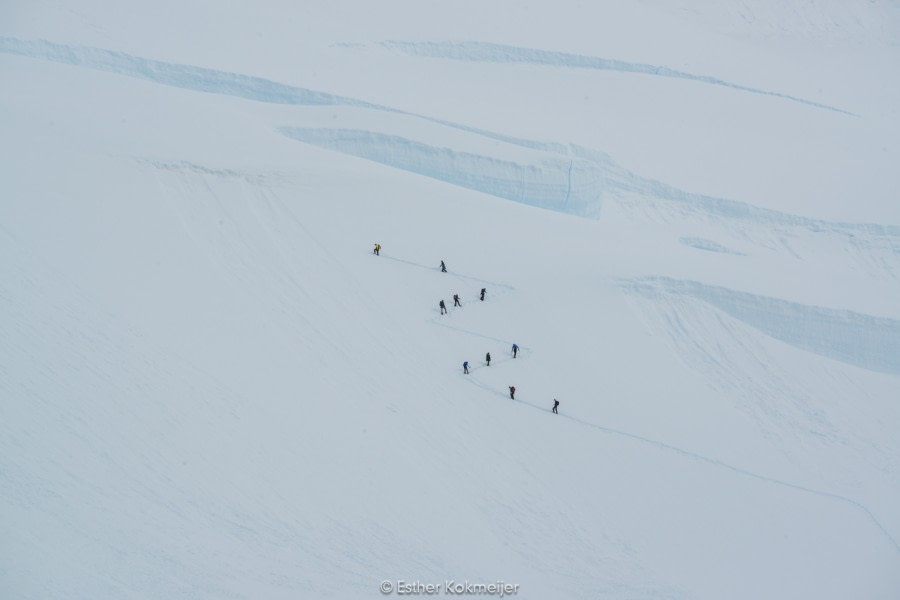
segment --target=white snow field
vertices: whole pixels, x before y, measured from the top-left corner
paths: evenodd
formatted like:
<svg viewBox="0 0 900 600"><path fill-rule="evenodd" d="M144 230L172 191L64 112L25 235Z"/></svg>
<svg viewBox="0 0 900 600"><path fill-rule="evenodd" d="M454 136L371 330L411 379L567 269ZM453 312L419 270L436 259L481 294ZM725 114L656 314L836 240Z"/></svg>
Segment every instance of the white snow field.
<svg viewBox="0 0 900 600"><path fill-rule="evenodd" d="M469 1L133 2L6 0L0 14L0 599L381 598L435 586L435 596L585 599L900 599L900 5L894 0Z"/></svg>

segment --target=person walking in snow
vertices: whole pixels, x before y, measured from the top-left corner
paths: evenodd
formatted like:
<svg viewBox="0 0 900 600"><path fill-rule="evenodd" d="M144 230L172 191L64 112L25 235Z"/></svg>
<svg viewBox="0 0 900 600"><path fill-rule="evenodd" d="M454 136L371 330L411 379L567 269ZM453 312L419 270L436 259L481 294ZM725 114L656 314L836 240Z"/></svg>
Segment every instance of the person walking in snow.
<svg viewBox="0 0 900 600"><path fill-rule="evenodd" d="M509 388L510 394L510 398L514 400L515 399L514 396L516 389L514 386L510 386Z"/></svg>
<svg viewBox="0 0 900 600"><path fill-rule="evenodd" d="M554 414L558 414L558 410L559 402L557 399L554 399L554 404L552 410L552 411Z"/></svg>
<svg viewBox="0 0 900 600"><path fill-rule="evenodd" d="M446 273L447 271L445 264L443 260L441 260L440 269L441 267L441 272Z"/></svg>
<svg viewBox="0 0 900 600"><path fill-rule="evenodd" d="M482 288L480 294L480 300L483 301L484 301L485 296L486 292L486 288Z"/></svg>
<svg viewBox="0 0 900 600"><path fill-rule="evenodd" d="M469 365L468 361L463 362L464 374L469 374Z"/></svg>
<svg viewBox="0 0 900 600"><path fill-rule="evenodd" d="M373 253L377 255L380 255L380 251L381 247L380 243L375 243Z"/></svg>
<svg viewBox="0 0 900 600"><path fill-rule="evenodd" d="M458 306L461 307L460 299L459 298L458 294L454 294L453 298L454 300L454 306Z"/></svg>
<svg viewBox="0 0 900 600"><path fill-rule="evenodd" d="M486 362L488 367L490 366L491 358L491 356L489 352L486 355Z"/></svg>
<svg viewBox="0 0 900 600"><path fill-rule="evenodd" d="M447 311L444 300L442 298L439 303L440 310L441 312L440 314L442 315L447 313Z"/></svg>
<svg viewBox="0 0 900 600"><path fill-rule="evenodd" d="M513 358L516 358L519 348L515 342L512 346L512 350Z"/></svg>

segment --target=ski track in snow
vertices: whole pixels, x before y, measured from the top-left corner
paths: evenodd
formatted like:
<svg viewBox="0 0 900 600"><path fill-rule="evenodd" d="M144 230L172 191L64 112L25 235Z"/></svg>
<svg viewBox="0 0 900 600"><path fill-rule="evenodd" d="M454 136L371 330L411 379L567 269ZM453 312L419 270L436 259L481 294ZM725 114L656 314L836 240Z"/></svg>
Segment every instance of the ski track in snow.
<svg viewBox="0 0 900 600"><path fill-rule="evenodd" d="M460 274L450 271L445 275L450 278L476 282L489 286L492 290L485 301L476 300L470 303L490 303L506 294L513 292L515 288L508 284ZM455 307L449 307L447 315L439 315L426 319L426 322L472 336L512 346L513 342L466 329L446 323L451 314L455 311ZM380 258L385 259L430 271L436 271L436 267L381 253ZM504 358L491 361L495 363L505 362ZM520 346L520 355L526 347ZM481 367L472 366L470 371Z"/></svg>
<svg viewBox="0 0 900 600"><path fill-rule="evenodd" d="M613 71L687 80L728 88L749 93L779 98L851 116L858 116L853 113L837 107L786 94L734 83L713 77L680 71L663 66L591 56L482 42L416 42L388 41L380 43L385 48L400 51L408 55L461 61L512 64L527 64L563 68Z"/></svg>
<svg viewBox="0 0 900 600"><path fill-rule="evenodd" d="M830 492L815 489L754 472L750 470L732 465L718 459L656 440L625 431L607 427L569 415L559 414L554 416L612 435L630 439L669 452L750 478L797 491L840 502L864 513L871 522L876 526L899 555L900 545L870 509L861 503L851 498ZM682 282L666 278L647 278L636 282L626 282L624 287L630 291L641 292L654 283L687 289L696 288L700 295L710 290L725 298L749 299L750 305L755 298L761 300L764 305L772 301L777 306L792 305L793 313L789 310L784 318L791 319L798 310L801 318L804 310L811 310L814 317L846 319L846 323L837 322L837 326L846 325L853 326L855 317L861 317L864 324L871 319L886 321L900 333L900 322L872 317L846 311L834 311L818 307L806 307L781 300L765 298L692 282ZM461 377L470 384L490 394L545 413L553 414L551 409L519 399L510 399L506 393L479 381L474 372L487 366L469 366L470 373ZM511 342L441 322L442 316L426 320L435 325L445 327L460 333L511 345ZM433 271L433 267L406 260L389 257L397 262ZM513 286L478 279L493 286L506 288L504 294L516 291ZM498 364L512 361L511 356L491 362ZM900 346L900 335L893 334L893 343ZM525 347L520 346L520 355L526 359ZM890 329L885 335L886 340L892 340ZM714 297L715 293L707 293L707 296ZM894 359L900 358L899 350Z"/></svg>
<svg viewBox="0 0 900 600"><path fill-rule="evenodd" d="M515 289L511 285L504 283L482 279L476 277L459 274L451 271L447 273L447 276L463 280L476 282L489 285L502 290L506 293ZM416 262L388 255L381 254L380 257L393 261L402 263L431 271L435 271L437 267ZM489 300L492 297L488 296ZM496 294L492 294L494 297Z"/></svg>
<svg viewBox="0 0 900 600"><path fill-rule="evenodd" d="M900 554L900 546L888 530L866 506L850 498L840 495L803 486L756 473L746 469L729 464L717 459L690 451L662 442L627 432L599 425L573 417L565 415L556 415L609 434L628 438L666 450L691 459L709 464L748 477L773 484L845 503L856 509L861 510L880 531L898 554ZM549 412L548 409L531 404L525 403L539 410Z"/></svg>

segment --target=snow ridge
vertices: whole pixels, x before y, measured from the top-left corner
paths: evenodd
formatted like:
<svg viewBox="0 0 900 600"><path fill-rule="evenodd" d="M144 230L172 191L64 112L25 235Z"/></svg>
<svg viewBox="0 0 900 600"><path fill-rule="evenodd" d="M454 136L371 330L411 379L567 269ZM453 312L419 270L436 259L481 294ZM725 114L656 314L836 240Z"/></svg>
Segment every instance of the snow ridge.
<svg viewBox="0 0 900 600"><path fill-rule="evenodd" d="M744 256L745 254L727 247L714 241L703 238L689 237L680 237L679 242L687 246L706 251L740 256Z"/></svg>
<svg viewBox="0 0 900 600"><path fill-rule="evenodd" d="M623 289L652 299L666 301L671 297L687 296L704 302L772 337L800 349L868 370L896 375L900 375L900 320L869 315L855 312L801 304L781 299L761 296L693 281L659 277L652 277L623 282Z"/></svg>
<svg viewBox="0 0 900 600"><path fill-rule="evenodd" d="M693 212L768 225L773 224L804 228L815 232L832 231L852 237L859 233L900 238L900 226L830 222L758 207L746 203L692 193L633 173L619 166L605 153L575 145L524 139L437 119L363 101L285 84L258 77L194 66L152 60L124 53L91 47L63 45L41 40L30 41L0 36L0 52L91 68L197 91L235 96L259 102L315 106L340 105L401 114L515 145L564 156L563 161L549 159L539 165L521 165L497 159L436 149L394 136L359 130L355 136L324 129L317 133L310 129L284 128L281 132L298 140L359 156L496 196L556 211L594 218L599 216L604 192L633 192L652 198L675 201ZM471 168L465 173L454 173L456 157ZM900 254L900 239L888 242L895 254ZM412 156L418 150L425 152L425 157Z"/></svg>
<svg viewBox="0 0 900 600"><path fill-rule="evenodd" d="M361 101L289 85L258 77L188 65L157 61L119 52L90 47L57 44L43 40L22 40L0 36L0 52L41 59L135 77L170 86L204 92L229 95L267 103L305 105L340 105L373 108L385 108Z"/></svg>
<svg viewBox="0 0 900 600"><path fill-rule="evenodd" d="M538 163L524 164L498 158L433 146L399 136L364 130L286 127L279 130L285 135L302 142L352 155L456 185L525 204L586 217L599 217L602 202L601 195L608 186L603 172L590 162L565 160L550 157Z"/></svg>
<svg viewBox="0 0 900 600"><path fill-rule="evenodd" d="M416 42L388 41L381 44L385 47L415 56L477 62L510 63L519 63L557 67L614 71L689 80L719 86L750 93L780 98L851 116L858 116L844 109L786 94L729 82L718 78L675 70L668 67L643 63L636 63L613 59L483 42Z"/></svg>
<svg viewBox="0 0 900 600"><path fill-rule="evenodd" d="M651 209L660 201L673 202L679 210L701 215L718 217L737 223L805 229L813 233L829 232L852 238L860 235L877 239L875 245L882 245L895 254L900 254L900 226L865 223L832 222L755 206L747 203L689 192L659 181L639 175L620 166L604 153L575 145L542 142L511 137L424 117L418 117L449 127L541 152L547 155L534 163L522 164L499 158L438 147L396 135L357 129L283 127L280 132L295 140L377 162L502 198L545 209L591 218L599 218L605 198L637 194ZM866 246L871 240L854 239L857 245Z"/></svg>

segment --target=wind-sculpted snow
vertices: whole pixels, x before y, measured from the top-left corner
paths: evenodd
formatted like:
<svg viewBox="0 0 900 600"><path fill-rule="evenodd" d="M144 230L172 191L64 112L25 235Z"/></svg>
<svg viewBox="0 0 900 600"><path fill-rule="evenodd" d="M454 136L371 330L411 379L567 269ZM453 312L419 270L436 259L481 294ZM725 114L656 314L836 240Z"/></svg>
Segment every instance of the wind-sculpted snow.
<svg viewBox="0 0 900 600"><path fill-rule="evenodd" d="M706 303L772 337L800 349L872 371L900 375L900 320L869 315L855 312L801 304L776 298L761 296L693 281L656 277L627 282L624 288L650 298L665 301L666 297L688 296Z"/></svg>
<svg viewBox="0 0 900 600"><path fill-rule="evenodd" d="M247 75L181 64L163 62L98 48L57 44L46 41L0 37L0 52L51 61L109 72L190 90L234 96L258 102L314 106L339 105L365 109L372 119L375 111L423 121L469 134L476 143L481 138L507 143L509 149L524 148L533 152L530 160L511 159L501 151L490 156L437 145L430 136L419 142L386 132L328 129L282 129L283 133L295 139L524 204L589 218L599 218L604 201L623 203L629 211L642 211L651 219L714 217L743 236L754 226L758 243L771 244L773 239L759 239L759 233L780 230L779 235L792 235L799 229L815 234L828 233L843 237L870 265L897 278L892 257L900 256L900 227L880 224L830 222L764 208L742 202L690 192L625 169L602 151L557 141L534 140L475 127ZM494 45L457 45L457 50L486 52ZM687 245L710 251L722 251L703 243ZM511 52L510 59L523 60L530 54ZM444 45L420 46L436 52ZM552 55L553 60L565 62L561 56ZM548 58L544 52L533 56Z"/></svg>
<svg viewBox="0 0 900 600"><path fill-rule="evenodd" d="M195 174L201 176L210 176L215 178L240 180L253 185L275 185L286 182L288 177L282 173L274 172L257 172L245 170L214 168L186 161L166 161L143 159L137 159L138 163L150 166L161 171L185 174Z"/></svg>
<svg viewBox="0 0 900 600"><path fill-rule="evenodd" d="M748 203L690 192L628 170L616 163L607 153L575 144L542 141L512 136L428 117L418 116L428 121L512 145L561 156L567 160L589 162L601 174L609 192L635 193L656 206L660 200L671 202L680 211L725 219L734 222L804 229L813 233L832 232L845 236L857 247L863 248L872 245L872 239L859 239L859 235L884 238L874 244L896 255L900 255L900 226L871 223L858 223L827 221L760 207Z"/></svg>
<svg viewBox="0 0 900 600"><path fill-rule="evenodd" d="M721 218L732 223L802 229L815 233L830 232L845 236L861 247L872 245L900 251L900 227L880 224L831 222L759 207L747 203L693 193L635 173L620 166L604 153L579 146L528 140L465 127L428 118L435 123L538 152L540 162L522 164L496 156L487 156L435 146L396 135L366 130L323 128L282 128L281 132L295 140L366 159L506 199L542 208L589 218L599 218L604 199L637 195L646 208L656 208L664 201L677 211Z"/></svg>
<svg viewBox="0 0 900 600"><path fill-rule="evenodd" d="M538 207L594 218L599 215L604 190L608 187L604 173L589 161L549 157L538 163L523 164L499 158L433 146L406 138L372 131L343 129L299 128L281 128L282 134L302 142L356 156L499 197Z"/></svg>
<svg viewBox="0 0 900 600"><path fill-rule="evenodd" d="M376 106L361 101L280 83L263 78L193 66L152 60L124 53L91 47L63 45L41 40L22 40L0 36L0 52L47 60L144 79L165 85L198 91L228 95L268 103L304 105L342 105L374 108Z"/></svg>
<svg viewBox="0 0 900 600"><path fill-rule="evenodd" d="M891 238L889 244L895 254L900 252L900 238L900 226L873 223L855 223L827 221L760 207L748 203L690 192L651 178L645 177L624 168L613 161L606 153L572 144L564 147L568 156L592 162L601 167L609 181L614 183L616 190L635 193L650 201L663 200L675 203L687 211L736 221L768 226L773 225L804 229L817 233L830 231L853 237L857 235L880 236ZM562 152L560 145L504 138L506 142L550 152Z"/></svg>
<svg viewBox="0 0 900 600"><path fill-rule="evenodd" d="M398 50L411 55L465 61L503 63L522 63L557 67L615 71L689 80L733 89L750 93L780 98L844 114L854 115L847 111L833 106L785 94L730 82L706 75L701 75L680 71L663 66L630 62L614 59L481 42L411 42L389 41L382 43L384 47Z"/></svg>
<svg viewBox="0 0 900 600"><path fill-rule="evenodd" d="M741 256L745 255L744 254L713 241L704 238L686 237L682 237L678 241L687 246L706 251Z"/></svg>
<svg viewBox="0 0 900 600"><path fill-rule="evenodd" d="M23 40L0 36L0 52L85 67L148 80L156 83L198 91L228 95L266 103L305 105L341 105L405 115L501 142L547 153L541 164L519 164L502 158L467 154L412 141L398 136L362 131L340 133L331 129L281 129L285 133L298 140L365 158L506 199L574 215L598 218L604 194L636 193L652 202L662 200L676 202L682 210L751 223L805 228L812 231L834 231L851 237L859 233L892 238L888 243L895 253L900 251L900 227L875 224L834 223L758 207L750 204L688 192L624 169L603 152L571 144L524 139L374 104L247 75L155 60L93 47L63 45L41 40ZM552 57L558 62L569 56L537 51L533 55L515 48L485 44L429 45L401 44L397 47L437 53L443 48L455 48L463 55L490 54L489 49L498 49L496 55L523 61L527 56ZM854 240L857 245L866 245L865 241Z"/></svg>
<svg viewBox="0 0 900 600"><path fill-rule="evenodd" d="M855 237L859 235L887 237L886 248L894 254L900 254L900 226L871 223L854 223L827 221L760 207L748 203L690 192L651 178L642 176L619 165L605 152L578 145L527 139L494 132L427 117L420 117L432 122L494 140L525 148L562 156L567 160L592 162L595 169L601 173L609 191L635 193L647 200L655 202L660 200L673 202L680 210L735 221L767 226L773 225L805 229L812 232L834 232L847 236L858 246L866 246L867 242L861 241Z"/></svg>

